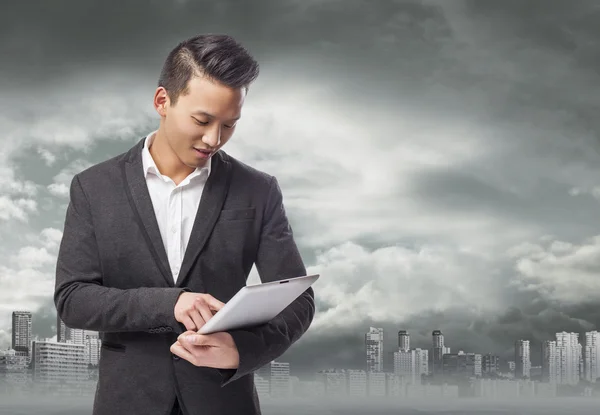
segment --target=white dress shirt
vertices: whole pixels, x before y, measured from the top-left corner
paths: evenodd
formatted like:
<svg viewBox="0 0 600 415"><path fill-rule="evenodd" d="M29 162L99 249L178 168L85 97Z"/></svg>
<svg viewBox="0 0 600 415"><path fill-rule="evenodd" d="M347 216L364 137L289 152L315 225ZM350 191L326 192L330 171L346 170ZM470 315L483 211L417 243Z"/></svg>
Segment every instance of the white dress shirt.
<svg viewBox="0 0 600 415"><path fill-rule="evenodd" d="M184 254L186 250L205 183L211 171L211 159L209 159L205 167L198 168L189 175L178 185L170 178L161 174L149 151L156 132L155 130L146 137L142 155L143 167L147 185L151 198L163 243L167 254L169 263L175 281L176 283Z"/></svg>

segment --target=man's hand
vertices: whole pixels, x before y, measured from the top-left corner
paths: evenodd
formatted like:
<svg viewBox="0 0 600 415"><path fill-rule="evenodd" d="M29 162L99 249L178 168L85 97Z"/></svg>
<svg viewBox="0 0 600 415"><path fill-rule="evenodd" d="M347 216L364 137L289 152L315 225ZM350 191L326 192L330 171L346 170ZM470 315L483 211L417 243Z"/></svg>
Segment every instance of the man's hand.
<svg viewBox="0 0 600 415"><path fill-rule="evenodd" d="M209 294L203 293L197 293L183 292L180 295L174 308L174 315L176 320L184 325L188 331L197 331L218 311L222 308L225 304Z"/></svg>
<svg viewBox="0 0 600 415"><path fill-rule="evenodd" d="M239 354L235 343L231 335L226 332L218 332L206 335L200 334L193 331L187 331L179 336L177 341L171 346L170 351L174 354L188 361L196 366L202 366L223 369L236 369L239 365Z"/></svg>

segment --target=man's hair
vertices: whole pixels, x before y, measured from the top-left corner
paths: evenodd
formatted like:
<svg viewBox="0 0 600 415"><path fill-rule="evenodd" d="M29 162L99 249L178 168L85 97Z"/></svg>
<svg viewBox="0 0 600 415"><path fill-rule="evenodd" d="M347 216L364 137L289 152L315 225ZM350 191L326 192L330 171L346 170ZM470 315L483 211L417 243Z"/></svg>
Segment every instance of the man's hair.
<svg viewBox="0 0 600 415"><path fill-rule="evenodd" d="M171 100L172 105L176 105L180 95L189 93L188 83L191 78L203 76L232 88L244 88L247 92L252 82L259 76L259 65L243 46L230 36L221 34L204 34L192 37L179 43L168 55L162 69L157 86L165 88Z"/></svg>

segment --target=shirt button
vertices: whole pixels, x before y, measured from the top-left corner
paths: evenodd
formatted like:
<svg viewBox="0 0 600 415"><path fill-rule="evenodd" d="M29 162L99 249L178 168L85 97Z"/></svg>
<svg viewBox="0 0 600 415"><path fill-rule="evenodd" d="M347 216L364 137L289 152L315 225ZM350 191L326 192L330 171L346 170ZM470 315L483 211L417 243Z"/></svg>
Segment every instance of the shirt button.
<svg viewBox="0 0 600 415"><path fill-rule="evenodd" d="M176 227L172 227L171 231L173 232L171 233L176 233Z"/></svg>

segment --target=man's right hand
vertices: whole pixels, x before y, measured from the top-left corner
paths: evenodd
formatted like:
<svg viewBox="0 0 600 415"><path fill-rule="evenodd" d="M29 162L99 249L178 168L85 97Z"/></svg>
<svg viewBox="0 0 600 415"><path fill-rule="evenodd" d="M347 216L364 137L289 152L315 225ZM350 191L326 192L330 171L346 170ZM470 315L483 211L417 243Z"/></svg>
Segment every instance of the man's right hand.
<svg viewBox="0 0 600 415"><path fill-rule="evenodd" d="M187 330L197 331L218 311L222 308L225 304L209 294L203 293L182 292L179 297L174 309L174 316L177 321L185 325Z"/></svg>

